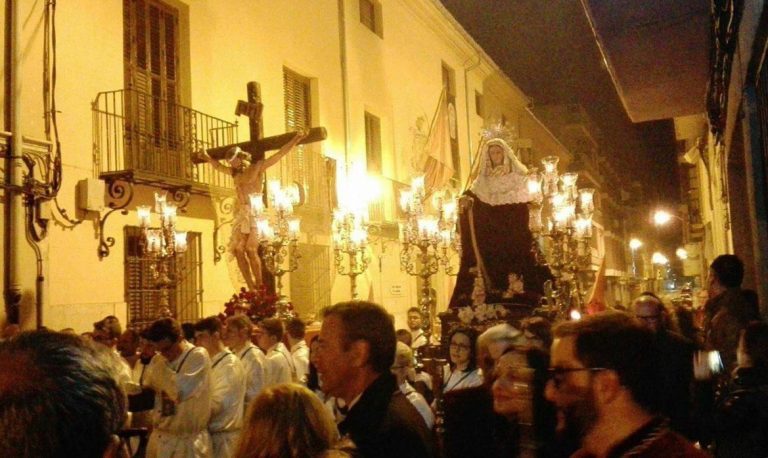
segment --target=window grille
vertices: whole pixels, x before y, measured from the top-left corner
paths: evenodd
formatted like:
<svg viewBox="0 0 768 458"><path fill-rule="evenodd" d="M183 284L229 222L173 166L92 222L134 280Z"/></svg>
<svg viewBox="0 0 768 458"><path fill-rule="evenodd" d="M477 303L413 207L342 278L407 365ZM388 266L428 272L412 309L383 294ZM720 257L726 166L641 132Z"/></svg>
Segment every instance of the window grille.
<svg viewBox="0 0 768 458"><path fill-rule="evenodd" d="M368 172L375 174L382 174L382 159L381 136L380 119L372 114L365 112L365 129L366 151L367 168Z"/></svg>
<svg viewBox="0 0 768 458"><path fill-rule="evenodd" d="M140 255L139 244L141 237L141 227L129 226L124 228L125 242L125 298L128 309L128 329L142 329L159 317L161 292L154 270L157 260ZM194 322L202 318L202 288L201 233L187 232L188 248L186 252L166 260L171 284L168 288L169 307L175 317L181 322Z"/></svg>
<svg viewBox="0 0 768 458"><path fill-rule="evenodd" d="M319 311L324 307L331 305L331 275L330 268L329 247L324 245L310 244L298 244L301 255L298 269L291 274L290 292L290 298L296 312L299 316L307 318L317 317Z"/></svg>

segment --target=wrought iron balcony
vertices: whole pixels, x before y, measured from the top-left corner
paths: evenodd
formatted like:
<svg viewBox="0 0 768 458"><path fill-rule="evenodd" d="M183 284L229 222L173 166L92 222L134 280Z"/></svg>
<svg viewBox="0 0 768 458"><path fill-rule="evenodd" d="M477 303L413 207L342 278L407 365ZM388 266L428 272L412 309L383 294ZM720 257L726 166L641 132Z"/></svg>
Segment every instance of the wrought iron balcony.
<svg viewBox="0 0 768 458"><path fill-rule="evenodd" d="M226 121L164 99L130 89L112 91L100 92L92 104L95 167L100 177L105 178L117 175L130 174L132 182L159 185L165 187L186 187L191 193L208 194L218 189L223 190L232 189L232 177L214 170L209 164L194 165L191 156L202 149L237 143L237 124Z"/></svg>

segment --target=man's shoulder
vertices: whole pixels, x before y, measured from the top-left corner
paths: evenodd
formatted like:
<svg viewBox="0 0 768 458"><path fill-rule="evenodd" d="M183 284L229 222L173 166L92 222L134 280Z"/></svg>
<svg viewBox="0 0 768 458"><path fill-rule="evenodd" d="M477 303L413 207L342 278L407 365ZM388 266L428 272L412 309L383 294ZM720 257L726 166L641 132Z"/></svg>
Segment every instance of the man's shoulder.
<svg viewBox="0 0 768 458"><path fill-rule="evenodd" d="M681 435L673 431L669 430L655 441L651 445L644 453L638 456L651 458L652 457L698 458L705 458L710 456L698 449Z"/></svg>

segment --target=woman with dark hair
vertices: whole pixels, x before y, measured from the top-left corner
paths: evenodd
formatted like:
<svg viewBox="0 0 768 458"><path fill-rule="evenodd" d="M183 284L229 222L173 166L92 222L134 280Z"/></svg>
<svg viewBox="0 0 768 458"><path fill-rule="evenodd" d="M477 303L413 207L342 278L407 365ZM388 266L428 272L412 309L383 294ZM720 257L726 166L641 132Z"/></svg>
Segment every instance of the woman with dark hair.
<svg viewBox="0 0 768 458"><path fill-rule="evenodd" d="M768 324L761 322L750 322L741 333L737 351L738 365L733 374L732 378L717 400L713 425L714 453L716 457L737 457L747 458L768 456Z"/></svg>
<svg viewBox="0 0 768 458"><path fill-rule="evenodd" d="M316 335L311 338L309 346L310 348L310 355L309 368L307 378L307 388L319 395L323 399L322 391L320 389L320 383L316 366L315 367L314 361L319 343L319 335Z"/></svg>
<svg viewBox="0 0 768 458"><path fill-rule="evenodd" d="M460 328L455 330L450 334L449 343L449 347L450 363L444 368L443 383L443 392L446 393L450 391L478 386L483 384L483 374L477 366L476 349L477 334L472 328Z"/></svg>

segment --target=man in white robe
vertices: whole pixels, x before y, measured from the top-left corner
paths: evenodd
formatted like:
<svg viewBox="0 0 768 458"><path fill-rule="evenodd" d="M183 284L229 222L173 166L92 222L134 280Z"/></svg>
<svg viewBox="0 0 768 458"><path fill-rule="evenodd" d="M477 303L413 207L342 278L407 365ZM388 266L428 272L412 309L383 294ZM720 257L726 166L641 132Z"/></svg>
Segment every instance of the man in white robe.
<svg viewBox="0 0 768 458"><path fill-rule="evenodd" d="M248 407L253 399L257 397L264 388L266 359L262 351L252 343L251 338L253 327L251 320L245 315L237 315L227 318L224 333L224 342L230 349L240 360L243 366L246 382L244 412L247 415Z"/></svg>
<svg viewBox="0 0 768 458"><path fill-rule="evenodd" d="M205 349L194 346L182 338L181 326L173 318L162 318L154 322L144 331L143 336L155 344L158 354L152 360L144 378L144 384L156 391L154 419L154 428L150 438L147 456L151 458L212 458L211 446L208 426L211 410L211 362Z"/></svg>
<svg viewBox="0 0 768 458"><path fill-rule="evenodd" d="M229 458L234 455L243 422L243 411L245 392L245 375L242 364L237 356L224 346L221 340L222 324L218 317L213 316L201 320L195 324L195 345L205 348L211 357L212 369L211 378L212 382L211 397L211 417L208 427L212 442L214 458Z"/></svg>
<svg viewBox="0 0 768 458"><path fill-rule="evenodd" d="M282 321L275 318L270 318L262 321L259 326L260 332L258 339L258 345L265 352L266 356L265 387L283 383L297 382L296 371L293 363L293 359L287 348L282 342L283 335L284 331Z"/></svg>
<svg viewBox="0 0 768 458"><path fill-rule="evenodd" d="M286 323L286 335L290 350L298 381L303 384L306 384L309 370L309 348L305 340L306 330L306 325L300 318L293 318Z"/></svg>

